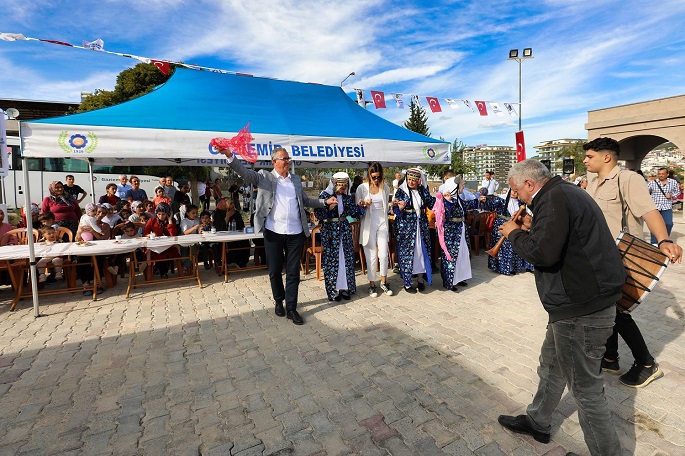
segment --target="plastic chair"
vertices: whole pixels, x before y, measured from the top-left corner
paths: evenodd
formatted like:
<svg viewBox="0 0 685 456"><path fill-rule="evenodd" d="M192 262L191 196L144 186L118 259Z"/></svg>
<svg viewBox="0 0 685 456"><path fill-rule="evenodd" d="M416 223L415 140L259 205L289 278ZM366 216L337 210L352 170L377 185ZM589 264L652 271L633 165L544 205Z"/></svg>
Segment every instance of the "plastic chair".
<svg viewBox="0 0 685 456"><path fill-rule="evenodd" d="M476 251L476 256L479 256L481 241L487 250L488 246L490 230L488 228L488 220L492 212L482 212L474 216L471 225L470 234L470 238L472 249Z"/></svg>

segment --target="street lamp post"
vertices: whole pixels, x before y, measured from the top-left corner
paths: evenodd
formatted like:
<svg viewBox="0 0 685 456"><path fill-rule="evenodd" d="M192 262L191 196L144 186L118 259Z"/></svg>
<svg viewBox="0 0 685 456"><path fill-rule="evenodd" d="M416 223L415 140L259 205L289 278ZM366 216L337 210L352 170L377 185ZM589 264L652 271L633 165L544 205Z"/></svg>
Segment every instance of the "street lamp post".
<svg viewBox="0 0 685 456"><path fill-rule="evenodd" d="M519 83L518 87L519 91L518 116L518 131L522 131L522 60L533 58L532 48L524 48L521 56L520 57L518 49L510 50L508 60L514 60L518 62L519 66Z"/></svg>

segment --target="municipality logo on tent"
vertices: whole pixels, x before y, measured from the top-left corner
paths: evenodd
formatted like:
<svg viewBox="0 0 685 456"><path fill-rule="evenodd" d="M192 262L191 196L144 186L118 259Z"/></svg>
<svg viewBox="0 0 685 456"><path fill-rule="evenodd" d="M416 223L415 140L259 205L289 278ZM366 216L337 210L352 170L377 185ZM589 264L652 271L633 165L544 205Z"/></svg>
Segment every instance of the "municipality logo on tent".
<svg viewBox="0 0 685 456"><path fill-rule="evenodd" d="M67 153L81 154L85 153L88 154L92 152L97 148L98 142L97 134L88 131L85 135L78 133L70 135L68 131L65 130L60 132L58 139L58 144L61 150Z"/></svg>
<svg viewBox="0 0 685 456"><path fill-rule="evenodd" d="M425 157L426 158L431 161L435 161L439 159L440 154L438 150L431 146L425 146L423 149L423 153Z"/></svg>

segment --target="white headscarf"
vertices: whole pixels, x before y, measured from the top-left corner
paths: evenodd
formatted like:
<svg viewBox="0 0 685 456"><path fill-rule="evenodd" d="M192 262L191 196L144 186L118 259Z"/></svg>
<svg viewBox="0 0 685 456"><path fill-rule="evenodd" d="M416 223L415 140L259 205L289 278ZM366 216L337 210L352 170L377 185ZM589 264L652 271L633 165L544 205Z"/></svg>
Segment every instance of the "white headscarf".
<svg viewBox="0 0 685 456"><path fill-rule="evenodd" d="M336 181L347 180L347 188L344 194L351 195L350 191L351 187L351 182L348 174L344 172L337 172L332 176L326 189L324 190L330 195L336 195L335 191Z"/></svg>
<svg viewBox="0 0 685 456"><path fill-rule="evenodd" d="M461 178L455 176L455 177L450 178L444 183L443 192L444 193L448 192L452 194L453 197L458 196L458 189L462 183Z"/></svg>

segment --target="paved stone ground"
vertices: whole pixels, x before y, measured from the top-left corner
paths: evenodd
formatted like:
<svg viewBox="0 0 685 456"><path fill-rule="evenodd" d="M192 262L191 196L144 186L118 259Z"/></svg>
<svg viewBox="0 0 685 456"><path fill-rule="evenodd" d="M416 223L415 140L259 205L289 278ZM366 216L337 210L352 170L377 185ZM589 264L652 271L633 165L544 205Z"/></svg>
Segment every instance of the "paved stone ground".
<svg viewBox="0 0 685 456"><path fill-rule="evenodd" d="M323 284L310 275L300 284L301 312L308 323L300 327L274 315L267 278L263 271L234 274L226 285L211 273L202 270L205 287L143 288L127 300L123 283L96 302L74 295L42 300L42 318L34 319L30 303L22 302L16 312L9 314L7 304L0 307L0 455L86 454L91 455L387 455L564 455L568 450L587 455L573 399L566 393L554 421L552 441L546 445L504 431L496 421L498 414L522 414L535 389L538 350L544 334L546 315L538 301L531 273L508 278L487 271L485 254L473 258L474 280L456 296L435 285L424 294L366 298L366 279L357 274L360 293L352 301L331 305L325 299ZM619 384L616 376L606 375L606 391L626 455L685 455L685 334L684 265L670 266L656 290L634 315L666 376L639 391ZM685 226L679 217L673 236L685 244ZM624 371L633 361L623 342L620 359ZM398 290L401 281L394 274L389 281ZM0 295L6 302L11 292L4 290Z"/></svg>

